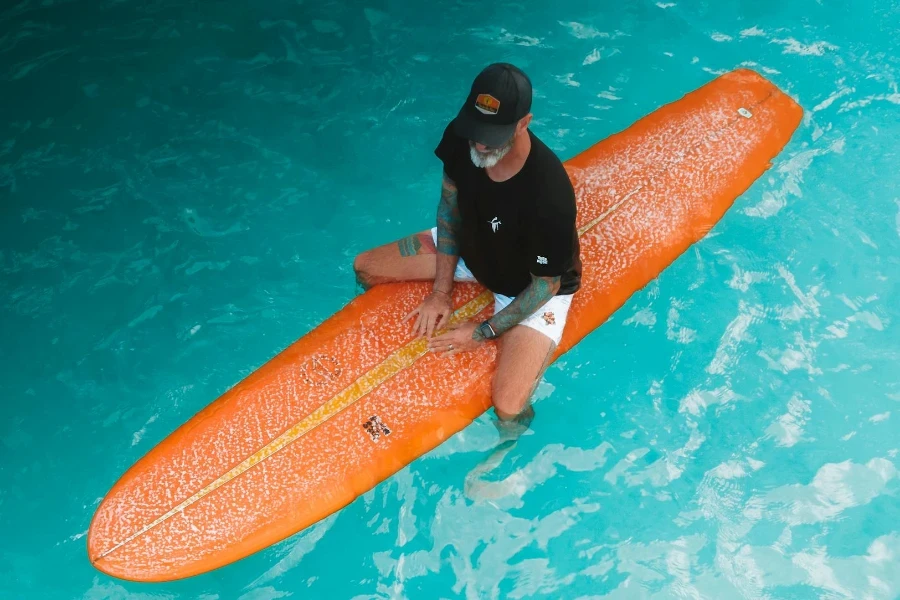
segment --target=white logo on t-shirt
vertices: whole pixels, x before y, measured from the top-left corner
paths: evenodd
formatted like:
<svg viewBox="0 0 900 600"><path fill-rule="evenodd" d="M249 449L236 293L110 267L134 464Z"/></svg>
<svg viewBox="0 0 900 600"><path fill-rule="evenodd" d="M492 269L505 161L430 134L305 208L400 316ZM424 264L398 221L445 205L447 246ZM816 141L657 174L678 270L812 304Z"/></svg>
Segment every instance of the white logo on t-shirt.
<svg viewBox="0 0 900 600"><path fill-rule="evenodd" d="M544 265L548 264L547 258L542 256L537 256L537 263L540 264Z"/></svg>
<svg viewBox="0 0 900 600"><path fill-rule="evenodd" d="M495 217L488 223L491 225L492 231L496 233L498 229L501 224L501 221L497 218L499 217Z"/></svg>

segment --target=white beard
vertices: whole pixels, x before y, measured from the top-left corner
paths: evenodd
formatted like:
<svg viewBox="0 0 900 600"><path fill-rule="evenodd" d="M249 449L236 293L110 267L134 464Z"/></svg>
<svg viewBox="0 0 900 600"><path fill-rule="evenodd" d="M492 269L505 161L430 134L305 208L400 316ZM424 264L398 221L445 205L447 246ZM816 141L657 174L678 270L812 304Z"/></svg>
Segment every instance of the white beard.
<svg viewBox="0 0 900 600"><path fill-rule="evenodd" d="M475 166L481 168L490 168L494 166L507 155L512 148L513 144L513 139L503 147L483 153L475 149L474 145L470 143L470 158Z"/></svg>

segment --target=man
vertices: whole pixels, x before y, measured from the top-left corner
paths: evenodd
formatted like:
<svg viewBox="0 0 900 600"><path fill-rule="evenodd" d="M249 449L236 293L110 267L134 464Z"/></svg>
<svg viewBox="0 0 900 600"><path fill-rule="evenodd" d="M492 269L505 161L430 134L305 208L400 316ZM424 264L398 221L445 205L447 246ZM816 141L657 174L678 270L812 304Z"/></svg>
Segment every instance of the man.
<svg viewBox="0 0 900 600"><path fill-rule="evenodd" d="M561 338L572 296L580 288L581 270L574 190L564 167L554 153L530 131L532 94L531 81L521 70L505 62L487 66L474 80L469 95L456 118L448 125L435 152L445 167L436 227L360 254L353 263L359 281L366 286L388 281L433 280L433 291L404 321L415 317L414 332L428 337L430 350L453 354L473 350L488 340L497 340L499 353L492 388L492 404L500 422L514 421L527 427L534 413L529 400ZM464 322L441 335L433 335L452 315L451 293L454 281L478 281L494 293L494 315L484 323Z"/></svg>

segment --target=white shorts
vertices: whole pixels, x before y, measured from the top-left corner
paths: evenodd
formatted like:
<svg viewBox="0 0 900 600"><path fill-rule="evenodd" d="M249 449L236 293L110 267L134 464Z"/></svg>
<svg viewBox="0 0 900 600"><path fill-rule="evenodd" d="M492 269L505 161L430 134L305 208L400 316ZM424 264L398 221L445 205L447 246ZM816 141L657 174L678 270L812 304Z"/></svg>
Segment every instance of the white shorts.
<svg viewBox="0 0 900 600"><path fill-rule="evenodd" d="M518 324L529 327L549 337L557 346L560 342L573 296L574 295L555 295L535 312ZM478 282L461 257L457 264L454 276L454 281L465 282ZM500 294L494 292L494 315L513 302L514 298ZM433 240L436 246L437 227L432 227L431 232Z"/></svg>

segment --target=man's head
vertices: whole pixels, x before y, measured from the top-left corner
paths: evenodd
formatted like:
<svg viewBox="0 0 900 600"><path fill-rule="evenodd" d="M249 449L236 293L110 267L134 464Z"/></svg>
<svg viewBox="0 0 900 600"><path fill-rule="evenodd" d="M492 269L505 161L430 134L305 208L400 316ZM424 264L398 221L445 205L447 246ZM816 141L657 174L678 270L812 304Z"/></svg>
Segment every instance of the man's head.
<svg viewBox="0 0 900 600"><path fill-rule="evenodd" d="M454 122L454 128L457 134L469 140L472 159L478 167L491 167L501 160L512 148L517 137L525 132L531 120L532 87L529 78L519 68L507 63L496 63L488 66L475 78L467 98Z"/></svg>

